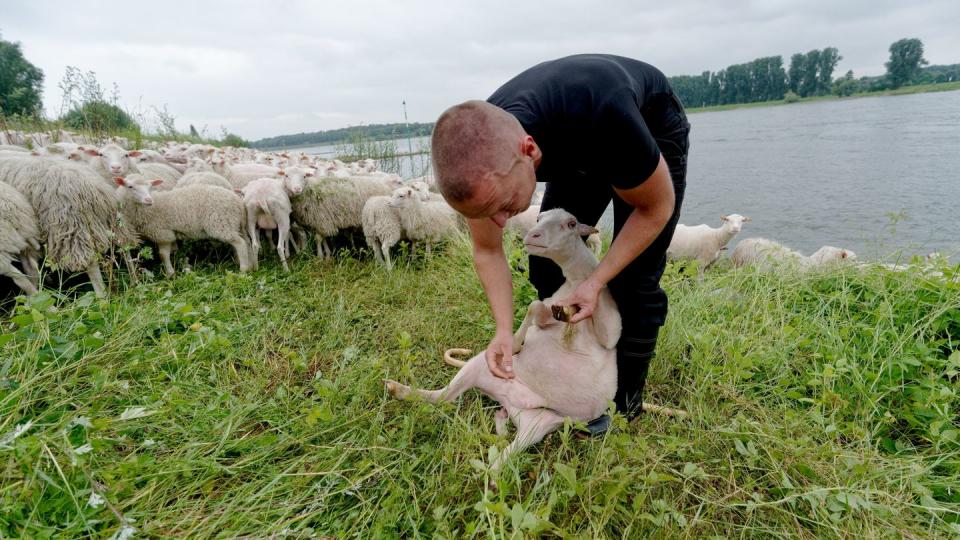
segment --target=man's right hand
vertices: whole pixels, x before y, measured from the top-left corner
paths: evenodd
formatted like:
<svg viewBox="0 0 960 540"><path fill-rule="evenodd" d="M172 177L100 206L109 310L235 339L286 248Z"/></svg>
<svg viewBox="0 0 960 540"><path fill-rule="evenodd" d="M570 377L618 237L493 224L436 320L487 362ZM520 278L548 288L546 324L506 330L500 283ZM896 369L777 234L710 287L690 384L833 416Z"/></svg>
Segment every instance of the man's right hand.
<svg viewBox="0 0 960 540"><path fill-rule="evenodd" d="M506 379L511 379L515 377L513 370L513 335L509 333L498 333L490 343L486 349L485 354L489 369L495 376Z"/></svg>

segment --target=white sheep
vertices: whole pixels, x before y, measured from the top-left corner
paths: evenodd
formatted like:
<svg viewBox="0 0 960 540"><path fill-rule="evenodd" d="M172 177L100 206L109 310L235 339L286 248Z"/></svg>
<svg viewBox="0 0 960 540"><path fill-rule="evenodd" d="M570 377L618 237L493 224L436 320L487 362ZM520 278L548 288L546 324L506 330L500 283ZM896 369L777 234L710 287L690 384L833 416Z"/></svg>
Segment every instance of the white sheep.
<svg viewBox="0 0 960 540"><path fill-rule="evenodd" d="M777 263L785 263L794 265L802 270L806 270L833 262L842 261L852 261L856 259L855 253L849 250L828 246L824 246L808 257L775 241L763 238L748 238L738 243L731 254L731 261L736 268L751 265L766 269Z"/></svg>
<svg viewBox="0 0 960 540"><path fill-rule="evenodd" d="M113 185L113 178L120 176L124 176L131 172L133 165L131 158L135 158L140 156L140 152L136 151L128 151L113 143L105 145L98 149L90 148L84 148L85 153L89 158L88 165L107 182L108 187Z"/></svg>
<svg viewBox="0 0 960 540"><path fill-rule="evenodd" d="M704 224L693 226L678 224L666 253L668 260L695 260L699 261L698 273L702 274L705 270L719 259L722 250L726 249L728 243L742 229L742 223L752 221L749 217L742 216L738 214L720 216L723 223L720 228L713 228Z"/></svg>
<svg viewBox="0 0 960 540"><path fill-rule="evenodd" d="M117 203L112 190L88 166L71 162L31 158L0 159L0 180L8 183L22 193L30 203L36 213L48 261L67 271L86 271L97 295L106 294L98 262L99 256L107 250L116 234L117 214Z"/></svg>
<svg viewBox="0 0 960 540"><path fill-rule="evenodd" d="M174 189L178 189L193 185L204 185L213 186L225 189L232 192L234 189L232 185L227 179L220 175L211 171L186 172L178 181Z"/></svg>
<svg viewBox="0 0 960 540"><path fill-rule="evenodd" d="M0 275L8 275L27 294L36 294L39 283L39 272L37 260L40 250L39 238L40 234L36 215L28 200L17 189L0 181ZM18 259L24 272L17 270L12 264L13 259Z"/></svg>
<svg viewBox="0 0 960 540"><path fill-rule="evenodd" d="M390 195L393 190L387 182L378 179L362 178L348 178L344 179L334 178L310 178L302 195L292 200L293 220L315 235L317 246L317 255L325 258L332 255L332 251L325 239L337 235L341 230L362 227L362 210L365 203L370 197L378 195Z"/></svg>
<svg viewBox="0 0 960 540"><path fill-rule="evenodd" d="M365 239L369 247L373 250L377 262L383 262L388 270L392 268L392 264L390 256L390 249L404 237L401 221L397 210L390 205L392 196L380 195L368 198L362 209L362 226Z"/></svg>
<svg viewBox="0 0 960 540"><path fill-rule="evenodd" d="M516 232L521 239L537 224L537 218L540 213L541 208L540 204L531 204L526 210L508 219L505 228L508 230Z"/></svg>
<svg viewBox="0 0 960 540"><path fill-rule="evenodd" d="M217 187L202 185L196 185L170 191L151 193L151 187L160 184L160 180L148 180L137 174L130 174L126 178L116 177L117 197L123 201L122 213L126 221L143 237L157 243L160 257L168 276L173 276L175 272L171 259L171 252L178 238L195 239L215 239L231 244L235 250L241 273L250 270L251 260L246 235L246 213L241 199L231 192Z"/></svg>
<svg viewBox="0 0 960 540"><path fill-rule="evenodd" d="M260 249L259 230L269 231L274 229L278 230L277 252L282 264L284 271L289 271L287 260L287 245L290 234L291 223L290 219L291 209L291 202L286 188L283 181L273 178L260 178L249 183L238 191L242 194L243 203L246 210L248 233L251 239L252 249L251 261L256 269Z"/></svg>
<svg viewBox="0 0 960 540"><path fill-rule="evenodd" d="M457 213L445 202L439 201L425 200L419 192L410 187L403 187L395 190L391 198L390 205L398 211L403 232L410 239L414 241L424 241L426 245L426 253L429 257L431 251L431 242L437 242L457 235L459 231L458 226Z"/></svg>
<svg viewBox="0 0 960 540"><path fill-rule="evenodd" d="M162 163L145 162L132 165L131 172L138 173L147 178L155 179L156 177L163 182L155 188L158 191L168 191L175 188L179 180L182 175L179 171L169 165Z"/></svg>

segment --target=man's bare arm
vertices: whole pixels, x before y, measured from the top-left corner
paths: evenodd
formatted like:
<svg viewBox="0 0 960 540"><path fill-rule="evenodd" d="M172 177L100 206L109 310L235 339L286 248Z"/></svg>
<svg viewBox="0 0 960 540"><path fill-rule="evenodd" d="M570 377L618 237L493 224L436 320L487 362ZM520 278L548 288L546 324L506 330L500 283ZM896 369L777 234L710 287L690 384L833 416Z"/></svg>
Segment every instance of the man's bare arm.
<svg viewBox="0 0 960 540"><path fill-rule="evenodd" d="M487 217L482 219L467 219L472 238L474 265L490 304L496 325L495 335L486 352L488 364L494 375L504 378L512 378L513 318L512 293L512 278L503 249L502 242L503 230Z"/></svg>

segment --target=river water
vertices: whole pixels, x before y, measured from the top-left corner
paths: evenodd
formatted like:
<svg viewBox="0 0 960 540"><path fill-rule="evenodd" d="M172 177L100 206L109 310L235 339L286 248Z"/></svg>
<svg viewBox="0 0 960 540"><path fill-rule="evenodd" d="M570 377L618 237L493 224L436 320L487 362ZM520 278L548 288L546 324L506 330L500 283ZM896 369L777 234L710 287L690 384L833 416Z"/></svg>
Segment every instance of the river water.
<svg viewBox="0 0 960 540"><path fill-rule="evenodd" d="M720 214L738 213L751 217L738 238L760 236L775 239L807 254L826 244L853 249L860 258L873 259L888 256L899 250L908 255L939 251L960 261L960 91L862 98L690 114L692 129L686 194L680 223L720 226ZM400 172L406 177L423 174L430 166L427 155L401 159ZM336 146L302 149L333 158ZM411 149L429 149L427 138L411 140ZM395 141L397 150L407 151L407 139ZM610 227L609 208L600 225Z"/></svg>

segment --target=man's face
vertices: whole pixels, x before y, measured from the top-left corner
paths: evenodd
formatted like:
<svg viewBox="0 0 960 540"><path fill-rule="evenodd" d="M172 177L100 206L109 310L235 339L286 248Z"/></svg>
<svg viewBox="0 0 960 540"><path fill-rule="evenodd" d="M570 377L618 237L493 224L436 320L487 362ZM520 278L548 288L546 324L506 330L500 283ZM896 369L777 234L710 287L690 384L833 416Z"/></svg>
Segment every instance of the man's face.
<svg viewBox="0 0 960 540"><path fill-rule="evenodd" d="M506 175L488 175L478 181L472 197L465 201L453 204L453 208L465 216L472 219L489 218L501 228L505 227L507 219L526 210L529 206L536 184L535 167L533 161L528 158L519 158Z"/></svg>

